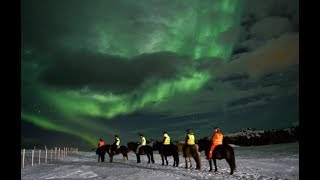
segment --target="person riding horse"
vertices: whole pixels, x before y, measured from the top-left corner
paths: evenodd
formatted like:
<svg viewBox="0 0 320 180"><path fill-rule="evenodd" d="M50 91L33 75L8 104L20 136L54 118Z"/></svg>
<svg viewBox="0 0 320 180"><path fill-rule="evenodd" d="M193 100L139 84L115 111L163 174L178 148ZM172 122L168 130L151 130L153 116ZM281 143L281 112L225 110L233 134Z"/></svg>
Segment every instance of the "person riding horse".
<svg viewBox="0 0 320 180"><path fill-rule="evenodd" d="M195 137L193 132L189 129L187 129L187 135L185 139L185 145L183 147L183 157L186 157L186 149L190 146L195 146Z"/></svg>
<svg viewBox="0 0 320 180"><path fill-rule="evenodd" d="M120 146L120 139L118 135L115 135L115 140L113 144L111 146L110 150L113 151L117 151L117 150Z"/></svg>
<svg viewBox="0 0 320 180"><path fill-rule="evenodd" d="M170 137L165 130L163 133L163 138L162 142L163 146L160 147L162 148L161 151L164 152L168 152L168 149L169 151L171 140L170 142Z"/></svg>
<svg viewBox="0 0 320 180"><path fill-rule="evenodd" d="M223 135L218 127L215 127L214 129L214 133L211 139L211 145L210 150L208 154L207 159L212 159L212 154L216 146L223 144Z"/></svg>
<svg viewBox="0 0 320 180"><path fill-rule="evenodd" d="M142 146L145 146L146 144L146 139L143 134L139 133L140 139L141 137L141 142L139 146L138 146L136 150L136 154L140 153L139 152L139 148Z"/></svg>
<svg viewBox="0 0 320 180"><path fill-rule="evenodd" d="M99 163L101 159L101 162L104 162L105 158L105 153L102 153L102 149L101 149L103 145L104 147L105 143L100 137L98 144L98 147L96 151L96 154L98 154L98 161Z"/></svg>

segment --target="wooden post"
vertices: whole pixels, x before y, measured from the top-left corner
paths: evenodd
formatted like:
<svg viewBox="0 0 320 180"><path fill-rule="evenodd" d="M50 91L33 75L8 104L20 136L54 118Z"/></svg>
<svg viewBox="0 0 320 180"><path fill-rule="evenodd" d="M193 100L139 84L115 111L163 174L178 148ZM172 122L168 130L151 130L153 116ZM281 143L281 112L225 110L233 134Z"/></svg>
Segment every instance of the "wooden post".
<svg viewBox="0 0 320 180"><path fill-rule="evenodd" d="M54 159L56 160L57 148L56 146L55 148L55 155Z"/></svg>
<svg viewBox="0 0 320 180"><path fill-rule="evenodd" d="M52 158L53 150L51 148L51 161L52 163Z"/></svg>
<svg viewBox="0 0 320 180"><path fill-rule="evenodd" d="M39 163L40 165L41 155L41 149L39 149Z"/></svg>
<svg viewBox="0 0 320 180"><path fill-rule="evenodd" d="M23 154L22 161L22 168L24 168L25 154L25 149L23 149L23 151L22 156Z"/></svg>
<svg viewBox="0 0 320 180"><path fill-rule="evenodd" d="M45 151L45 163L47 163L47 149L45 149L46 153Z"/></svg>
<svg viewBox="0 0 320 180"><path fill-rule="evenodd" d="M34 154L34 150L32 150L32 167L33 165Z"/></svg>

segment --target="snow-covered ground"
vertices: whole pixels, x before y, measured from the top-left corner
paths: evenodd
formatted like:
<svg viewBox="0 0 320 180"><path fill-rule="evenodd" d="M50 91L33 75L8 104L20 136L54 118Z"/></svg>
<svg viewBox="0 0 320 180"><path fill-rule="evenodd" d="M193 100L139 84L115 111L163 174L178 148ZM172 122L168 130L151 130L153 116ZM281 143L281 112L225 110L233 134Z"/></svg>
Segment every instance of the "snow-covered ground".
<svg viewBox="0 0 320 180"><path fill-rule="evenodd" d="M66 157L65 159L40 165L36 164L32 168L29 164L23 169L21 169L21 179L131 179L135 180L142 179L151 179L153 180L164 179L168 180L175 179L187 180L192 179L237 179L282 180L287 179L294 180L299 179L299 143L290 143L286 144L281 144L261 146L243 147L234 147L235 153L237 170L230 176L230 169L225 160L217 160L218 172L208 172L209 166L207 159L205 159L204 152L201 153L202 166L200 171L195 169L195 162L192 160L193 167L188 169L184 169L185 163L184 159L180 153L180 160L179 167L172 167L173 161L172 157L168 158L169 166L161 166L161 156L155 151L154 158L156 164L147 164L147 156L141 156L142 163L137 164L135 155L131 152L129 154L129 160L128 164L122 163L122 155L118 155L114 156L114 162L110 164L108 156L105 162L97 162L97 155L93 152L80 152Z"/></svg>

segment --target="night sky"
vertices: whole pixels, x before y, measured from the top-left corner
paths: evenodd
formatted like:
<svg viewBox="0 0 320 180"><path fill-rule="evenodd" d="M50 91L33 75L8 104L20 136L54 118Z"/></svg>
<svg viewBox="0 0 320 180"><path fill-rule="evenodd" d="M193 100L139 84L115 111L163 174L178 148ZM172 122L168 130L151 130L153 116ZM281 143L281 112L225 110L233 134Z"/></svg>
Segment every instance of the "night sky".
<svg viewBox="0 0 320 180"><path fill-rule="evenodd" d="M192 129L197 137L212 136L214 126L219 126L225 135L247 127L265 129L290 127L299 123L299 0L267 0L262 2L254 0L130 0L97 0L93 1L75 0L57 0L53 1L35 0L21 0L21 142L23 147L69 145L87 150L96 146L99 137L103 138L109 145L113 142L115 134L119 135L123 144L139 140L138 132L145 134L147 138L162 139L162 132L167 131L173 141L184 140L186 129Z"/></svg>

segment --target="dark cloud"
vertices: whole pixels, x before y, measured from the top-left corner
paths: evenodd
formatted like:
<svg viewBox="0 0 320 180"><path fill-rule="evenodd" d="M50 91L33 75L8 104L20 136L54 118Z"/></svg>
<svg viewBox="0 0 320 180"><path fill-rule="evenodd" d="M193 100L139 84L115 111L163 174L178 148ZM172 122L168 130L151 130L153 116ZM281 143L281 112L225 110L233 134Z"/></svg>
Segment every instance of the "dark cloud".
<svg viewBox="0 0 320 180"><path fill-rule="evenodd" d="M85 51L80 52L69 54L63 54L55 55L48 66L42 73L40 77L40 80L48 85L66 88L81 88L86 87L93 88L97 90L111 90L115 92L123 92L132 90L140 87L147 79L151 79L155 81L167 80L176 78L181 73L181 69L188 66L188 63L191 63L191 59L186 57L175 55L177 54L166 52L161 52L149 54L145 54L129 59L116 56L112 56L99 54L95 54Z"/></svg>

